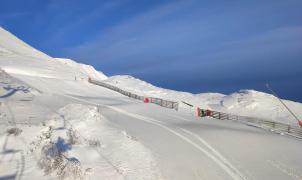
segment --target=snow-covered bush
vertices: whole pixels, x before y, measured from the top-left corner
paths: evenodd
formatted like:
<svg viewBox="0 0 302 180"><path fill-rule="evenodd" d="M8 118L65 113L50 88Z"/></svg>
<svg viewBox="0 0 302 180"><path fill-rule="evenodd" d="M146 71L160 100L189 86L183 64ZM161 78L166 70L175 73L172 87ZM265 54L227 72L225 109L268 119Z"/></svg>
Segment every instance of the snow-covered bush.
<svg viewBox="0 0 302 180"><path fill-rule="evenodd" d="M99 147L101 144L99 140L97 139L92 139L88 140L88 142L89 146L94 147Z"/></svg>
<svg viewBox="0 0 302 180"><path fill-rule="evenodd" d="M14 127L15 128L11 128L7 129L7 134L10 135L15 135L16 136L21 134L22 132L22 130L18 128Z"/></svg>
<svg viewBox="0 0 302 180"><path fill-rule="evenodd" d="M57 142L51 142L43 146L41 150L41 156L39 161L38 162L39 167L43 169L46 175L47 174L51 174L55 173L60 179L81 179L83 178L83 174L80 161L74 157L67 157L67 150L71 148L69 144L65 144L63 139L59 138L58 138Z"/></svg>
<svg viewBox="0 0 302 180"><path fill-rule="evenodd" d="M71 128L66 132L68 139L68 143L72 145L76 144L80 144L80 136L77 131L76 131Z"/></svg>
<svg viewBox="0 0 302 180"><path fill-rule="evenodd" d="M59 168L57 172L57 176L58 175L60 179L81 179L83 178L83 174L80 161L77 159L73 157L72 158L68 158L64 157L62 162L63 162L61 166L59 166Z"/></svg>

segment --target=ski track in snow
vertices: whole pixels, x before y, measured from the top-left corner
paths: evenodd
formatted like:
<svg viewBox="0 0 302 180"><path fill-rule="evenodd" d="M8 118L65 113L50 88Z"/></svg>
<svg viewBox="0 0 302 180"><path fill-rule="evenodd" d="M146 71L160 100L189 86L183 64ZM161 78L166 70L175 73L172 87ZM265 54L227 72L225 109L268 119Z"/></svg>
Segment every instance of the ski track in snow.
<svg viewBox="0 0 302 180"><path fill-rule="evenodd" d="M150 123L157 126L162 128L168 131L197 149L208 157L212 160L231 177L235 180L247 180L247 178L245 177L227 160L217 151L210 145L204 140L195 134L184 129L180 129L183 131L195 137L206 147L211 151L209 151L194 142L180 133L173 129L168 127L167 124L152 118L132 113L123 110L119 108L100 104L87 101L83 99L68 95L63 95L80 101L98 106L101 106L109 108L115 111L145 122Z"/></svg>
<svg viewBox="0 0 302 180"><path fill-rule="evenodd" d="M205 140L196 134L192 132L182 128L180 129L198 140L207 148L211 151L207 153L209 153L216 157L217 159L230 169L242 179L247 179L247 177L244 177L238 169L233 165L220 153Z"/></svg>
<svg viewBox="0 0 302 180"><path fill-rule="evenodd" d="M302 179L302 175L297 173L296 170L295 170L292 168L288 168L288 166L287 166L281 162L276 160L267 160L267 164L268 163L272 166L276 168L282 172L286 174L290 177L294 179Z"/></svg>
<svg viewBox="0 0 302 180"><path fill-rule="evenodd" d="M8 167L12 167L14 168L10 169L11 173L6 176L9 180L11 178L14 179L18 180L22 179L22 176L26 165L24 152L23 150L15 149L12 147L7 147L10 143L9 144L10 139L12 142L12 138L14 138L13 141L20 141L20 137L6 134L8 135L3 136L4 139L5 137L4 143L2 146L2 151L0 155L0 173L5 173L5 171L3 172L1 172L1 168L3 170L7 170Z"/></svg>

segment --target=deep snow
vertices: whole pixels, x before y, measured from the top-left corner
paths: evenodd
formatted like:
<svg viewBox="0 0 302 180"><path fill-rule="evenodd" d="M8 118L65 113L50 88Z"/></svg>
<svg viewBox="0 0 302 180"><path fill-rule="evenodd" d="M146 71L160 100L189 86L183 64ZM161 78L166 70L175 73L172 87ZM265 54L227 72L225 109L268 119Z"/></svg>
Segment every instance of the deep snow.
<svg viewBox="0 0 302 180"><path fill-rule="evenodd" d="M244 90L228 95L215 93L193 94L162 89L129 76L119 76L107 77L101 72L96 71L93 67L77 63L71 60L52 58L32 48L3 29L0 29L0 68L5 71L0 71L0 179L73 179L77 178L88 179L241 179L302 179L302 173L301 140L268 132L260 129L233 122L215 120L208 118L198 118L194 116L194 110L183 105L180 111L172 110L130 99L117 93L101 87L93 85L87 82L88 77L109 83L138 94L192 103L193 105L237 114L276 120L288 123L296 123L272 95L250 90ZM300 103L285 101L295 112L301 118L302 107Z"/></svg>

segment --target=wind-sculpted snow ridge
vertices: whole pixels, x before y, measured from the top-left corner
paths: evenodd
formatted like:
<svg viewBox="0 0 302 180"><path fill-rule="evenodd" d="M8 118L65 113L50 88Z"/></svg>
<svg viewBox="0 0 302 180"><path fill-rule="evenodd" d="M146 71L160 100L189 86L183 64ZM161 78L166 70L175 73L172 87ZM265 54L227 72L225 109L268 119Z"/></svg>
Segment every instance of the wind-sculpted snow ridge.
<svg viewBox="0 0 302 180"><path fill-rule="evenodd" d="M23 57L0 57L0 67L12 75L20 77L24 76L28 76L48 78L65 80L82 81L87 81L89 77L100 80L104 80L108 78L101 72L97 71L91 66L75 63L71 63L70 64L71 60L59 59L60 60L52 58L47 60L43 59L34 59Z"/></svg>
<svg viewBox="0 0 302 180"><path fill-rule="evenodd" d="M53 58L35 49L2 28L0 26L0 67L8 73L13 75L26 76L32 76L48 78L53 78L69 80L87 81L88 77L91 77L95 79L102 80L107 78L103 73L96 70L91 66L78 63L68 59Z"/></svg>
<svg viewBox="0 0 302 180"><path fill-rule="evenodd" d="M22 56L26 56L30 57L35 58L49 59L50 57L42 52L35 49L16 37L12 34L1 27L0 28L0 56L3 55L18 56L16 55Z"/></svg>
<svg viewBox="0 0 302 180"><path fill-rule="evenodd" d="M8 73L14 76L20 77L27 76L39 77L57 79L65 80L82 81L87 81L89 77L100 80L105 80L107 77L101 72L95 70L92 66L76 63L71 60L50 58L48 59L35 59L22 56L14 57L6 56L2 56L0 59L0 67Z"/></svg>
<svg viewBox="0 0 302 180"><path fill-rule="evenodd" d="M87 80L90 76L90 78L102 80L107 79L107 76L105 75L101 72L94 69L94 67L89 65L78 63L70 59L62 58L54 58L54 59L67 66L73 69L74 71L74 75L77 77L75 78Z"/></svg>
<svg viewBox="0 0 302 180"><path fill-rule="evenodd" d="M120 75L114 76L108 78L105 82L113 85L128 91L141 95L153 97L157 97L167 99L174 101L183 101L204 109L209 109L242 116L247 116L265 119L268 120L272 120L289 124L294 124L297 122L295 120L278 100L277 98L270 94L253 90L241 90L237 92L227 95L222 94L218 93L211 93L191 94L191 93L175 91L157 87L153 85L138 79L131 76L123 75L125 76ZM300 103L287 100L283 101L297 114L300 119L302 119L302 104ZM180 108L184 108L187 106L180 103Z"/></svg>

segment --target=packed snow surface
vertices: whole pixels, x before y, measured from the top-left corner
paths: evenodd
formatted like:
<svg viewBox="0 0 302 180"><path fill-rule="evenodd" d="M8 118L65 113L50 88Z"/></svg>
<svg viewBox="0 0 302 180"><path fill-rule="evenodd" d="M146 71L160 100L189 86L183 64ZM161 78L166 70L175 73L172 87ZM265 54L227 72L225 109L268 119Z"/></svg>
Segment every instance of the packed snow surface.
<svg viewBox="0 0 302 180"><path fill-rule="evenodd" d="M68 59L53 58L31 47L0 27L0 174L0 179L157 179L209 179L213 180L228 179L302 179L302 158L301 154L302 144L300 139L284 136L246 125L228 121L220 121L209 118L198 118L193 115L197 106L247 116L258 117L290 123L295 122L272 95L251 90L244 90L228 95L214 93L192 94L159 88L130 76L115 76L107 78L102 72L97 71L91 66L80 64ZM131 99L108 89L88 83L88 77L109 83L134 93L147 96L158 97L175 101L182 101L193 104L195 108L189 108L185 104L181 104L180 112ZM301 119L301 104L290 101L285 101Z"/></svg>

